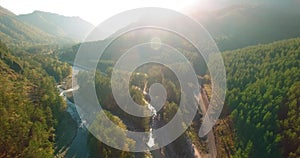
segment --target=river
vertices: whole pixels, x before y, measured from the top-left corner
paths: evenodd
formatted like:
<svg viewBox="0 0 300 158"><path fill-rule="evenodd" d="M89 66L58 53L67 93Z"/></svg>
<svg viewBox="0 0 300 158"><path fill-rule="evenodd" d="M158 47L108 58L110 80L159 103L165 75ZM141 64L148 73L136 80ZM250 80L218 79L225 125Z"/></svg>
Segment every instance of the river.
<svg viewBox="0 0 300 158"><path fill-rule="evenodd" d="M156 119L157 113L155 109L152 105L148 103L148 108L151 112L152 116L152 120L151 123L152 121L150 128L149 140L148 140L147 144L150 148L154 146L155 144L155 142L152 130L155 126L156 122Z"/></svg>
<svg viewBox="0 0 300 158"><path fill-rule="evenodd" d="M67 107L66 112L68 113L72 120L76 125L75 129L70 124L66 123L64 128L64 130L59 131L58 138L61 134L62 137L68 135L72 130L73 134L72 137L66 141L63 142L64 146L60 146L60 148L56 150L56 157L67 157L65 158L77 157L84 158L89 157L89 153L90 151L88 145L88 135L89 133L85 125L86 123L84 120L82 121L77 111L79 107L78 107L73 103L67 99L66 94L68 92L77 91L78 87L71 88L64 91L59 84L57 87L60 92L60 96L64 97L64 99L67 103ZM146 143L149 149L156 145L155 142L155 136L152 131L158 128L158 122L161 121L160 117L157 113L156 109L149 103L145 100L144 100L149 110L151 111L152 117L150 125L150 129L148 142ZM162 154L161 149L151 151L151 155L154 157L177 157L173 150L171 146L168 147L165 147L165 152L166 153ZM150 95L144 90L140 89L144 95Z"/></svg>
<svg viewBox="0 0 300 158"><path fill-rule="evenodd" d="M79 115L77 112L76 105L67 99L66 94L64 93L69 92L79 89L77 87L66 90L63 90L60 85L56 87L60 90L60 96L63 96L67 104L67 108L66 111L76 123L76 125L77 125L75 134L72 138L68 140L70 142L62 142L66 144L62 149L58 149L57 148L58 152L55 157L67 157L65 158L77 157L84 158L89 157L89 150L87 142L88 142L88 133L89 133L86 127L85 126L85 121L81 120ZM74 128L70 127L71 128L66 127L64 131L59 131L60 135L65 135L70 133L71 132L67 130L74 130ZM64 124L67 126L73 126L70 124Z"/></svg>

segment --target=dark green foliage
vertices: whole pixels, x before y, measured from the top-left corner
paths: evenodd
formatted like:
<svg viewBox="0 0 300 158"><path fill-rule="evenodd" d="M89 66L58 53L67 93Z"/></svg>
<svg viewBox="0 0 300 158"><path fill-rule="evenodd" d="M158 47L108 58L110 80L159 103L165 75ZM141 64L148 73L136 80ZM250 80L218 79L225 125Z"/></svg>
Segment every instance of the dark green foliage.
<svg viewBox="0 0 300 158"><path fill-rule="evenodd" d="M54 77L54 79L58 82L60 82L65 78L71 73L71 67L66 63L61 62L57 59L49 57L45 57L45 55L36 55L34 58L35 61L41 64L41 66L49 75Z"/></svg>
<svg viewBox="0 0 300 158"><path fill-rule="evenodd" d="M292 0L290 1L283 1L279 2L269 1L263 1L266 3L257 3L257 4L253 1L239 5L230 5L227 7L214 11L209 12L205 14L200 12L194 16L199 17L200 21L205 27L216 41L218 46L221 51L228 50L232 50L248 46L255 45L263 43L268 43L279 40L294 38L299 37L300 33L299 29L300 25L299 19L300 13L299 9L300 5L298 2Z"/></svg>
<svg viewBox="0 0 300 158"><path fill-rule="evenodd" d="M287 148L292 149L298 148L291 142L286 142L286 133L290 130L294 130L299 129L299 124L290 124L289 128L286 125L280 126L280 119L285 118L287 125L291 117L296 119L300 109L291 104L295 104L294 98L298 94L294 92L289 92L291 88L297 86L293 84L300 80L300 39L293 39L284 41L277 42L267 45L260 45L224 53L224 58L226 67L228 88L226 103L232 111L231 115L234 121L235 129L237 136L235 145L237 149L236 157L280 157L282 151L286 153ZM289 109L287 114L281 109ZM290 112L292 109L298 112ZM293 99L288 101L286 98ZM283 146L279 145L285 142Z"/></svg>
<svg viewBox="0 0 300 158"><path fill-rule="evenodd" d="M117 142L121 143L119 144L113 144L116 146L120 145L122 146L118 146L124 150L122 151L108 146L101 142L95 140L97 140L94 136L90 135L89 137L90 137L89 143L92 153L92 157L95 156L95 157L101 155L101 157L107 158L112 157L123 157L121 158L130 157L134 157L134 153L132 153L124 151L130 149L134 148L135 142L134 140L130 139L128 139L125 132L118 130L115 126L109 127L106 122L104 118L106 116L98 115L97 114L95 121L91 124L90 129L99 135L96 136L109 141L112 143ZM125 130L126 128L125 124L122 121L119 117L113 115L109 112L105 110L105 115L116 125L121 128ZM117 138L122 138L117 140L116 141Z"/></svg>
<svg viewBox="0 0 300 158"><path fill-rule="evenodd" d="M9 15L0 15L0 36L2 41L6 43L11 45L11 44L19 46L22 46L30 44L43 44L54 43L56 39L52 36L36 28L32 27L29 25L25 24L17 19L15 16Z"/></svg>
<svg viewBox="0 0 300 158"><path fill-rule="evenodd" d="M163 119L166 123L170 122L177 112L178 110L178 105L174 103L171 103L167 102L166 105L165 104L163 111L164 109L163 114Z"/></svg>
<svg viewBox="0 0 300 158"><path fill-rule="evenodd" d="M71 63L73 63L77 52L80 46L80 44L76 44L78 45L75 45L71 47L67 47L62 49L61 53L59 55L60 60Z"/></svg>
<svg viewBox="0 0 300 158"><path fill-rule="evenodd" d="M71 67L65 62L61 62L57 57L57 52L61 49L59 46L55 45L38 45L40 46L21 47L21 48L17 47L13 47L13 54L26 61L30 61L30 66L35 66L41 68L46 71L48 75L54 77L55 81L59 83L71 73ZM20 63L20 62L16 64L22 65Z"/></svg>
<svg viewBox="0 0 300 158"><path fill-rule="evenodd" d="M4 8L0 7L0 34L1 40L10 46L19 46L21 47L31 45L57 44L62 45L60 44L72 43L75 41L80 41L84 39L87 34L93 29L93 25L83 20L78 17L67 17L56 14L38 11L36 11L30 14L22 15L17 16Z"/></svg>
<svg viewBox="0 0 300 158"><path fill-rule="evenodd" d="M4 44L0 43L0 52L1 56L0 61L0 113L0 157L53 157L55 136L54 133L57 120L60 116L65 104L61 97L58 95L54 79L47 74L41 67L40 65L30 58L24 59L22 61L18 58L12 55Z"/></svg>
<svg viewBox="0 0 300 158"><path fill-rule="evenodd" d="M0 59L7 65L16 72L21 72L22 68L20 64L15 60L15 57L11 56L8 52L8 48L5 46L7 45L5 45L0 42L0 46L2 49L2 51L0 53Z"/></svg>
<svg viewBox="0 0 300 158"><path fill-rule="evenodd" d="M104 74L97 72L95 78L95 86L98 99L100 104L102 108L121 118L123 120L125 120L135 127L135 129L143 131L148 129L149 127L149 118L145 117L146 118L142 118L136 117L125 112L119 107L114 99L111 88L110 76L107 76ZM92 81L90 80L89 75L94 75L90 73L79 73L78 78L78 82L80 86L80 87L79 91L86 88L85 86L88 84L91 84ZM141 105L144 105L143 96L142 92L134 87L130 87L130 93L132 97L135 102ZM130 106L132 105L128 104L124 101L125 106ZM123 93L121 92L120 94L125 94L125 92ZM82 93L83 95L86 93Z"/></svg>
<svg viewBox="0 0 300 158"><path fill-rule="evenodd" d="M300 154L300 136L299 138L300 132L300 127L299 129L300 121L300 81L299 81L295 83L289 88L287 95L286 102L282 110L283 111L283 117L280 123L281 128L283 133L282 135L284 139L282 139L283 153L285 158L286 157L295 158L299 156Z"/></svg>

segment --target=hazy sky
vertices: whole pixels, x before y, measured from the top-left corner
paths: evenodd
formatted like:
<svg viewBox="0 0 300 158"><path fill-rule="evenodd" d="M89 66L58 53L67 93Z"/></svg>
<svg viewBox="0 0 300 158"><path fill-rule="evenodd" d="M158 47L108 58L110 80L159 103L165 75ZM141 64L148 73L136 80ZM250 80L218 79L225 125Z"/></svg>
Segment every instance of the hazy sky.
<svg viewBox="0 0 300 158"><path fill-rule="evenodd" d="M183 12L192 6L197 6L196 9L203 10L208 10L213 9L220 8L234 4L241 3L254 3L266 1L270 2L279 3L277 2L284 3L289 1L275 0L0 0L0 5L16 14L25 14L33 12L35 10L37 10L49 12L56 13L67 16L78 16L85 20L90 22L95 25L99 24L104 20L114 15L123 11L135 8L144 7L159 7L172 9ZM288 0L293 1L299 4L300 0Z"/></svg>
<svg viewBox="0 0 300 158"><path fill-rule="evenodd" d="M200 2L205 6L209 0L1 0L0 5L16 14L21 14L30 13L34 11L34 10L38 10L56 13L63 15L70 16L78 16L90 22L95 25L99 24L104 20L116 14L126 10L141 7L158 7L174 9L174 10L181 11L185 8L195 5L195 1Z"/></svg>

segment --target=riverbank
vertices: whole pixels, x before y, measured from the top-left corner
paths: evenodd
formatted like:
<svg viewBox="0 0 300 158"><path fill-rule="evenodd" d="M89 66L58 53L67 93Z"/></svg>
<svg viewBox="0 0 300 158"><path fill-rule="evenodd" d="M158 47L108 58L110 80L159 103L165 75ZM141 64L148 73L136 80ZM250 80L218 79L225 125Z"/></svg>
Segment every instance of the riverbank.
<svg viewBox="0 0 300 158"><path fill-rule="evenodd" d="M66 100L67 108L62 117L59 121L56 130L55 156L56 157L60 158L61 157L88 157L89 155L89 150L87 142L88 142L88 131L82 123L82 122L77 112L75 104L69 100L66 93L70 93L70 92L75 89L69 89L65 90L61 88L60 84L57 88L59 89L61 96L64 97L65 102Z"/></svg>
<svg viewBox="0 0 300 158"><path fill-rule="evenodd" d="M55 134L56 135L55 150L55 157L59 158L61 157L65 157L69 147L72 143L77 134L77 123L71 116L67 111L65 111L60 121L58 121L58 123Z"/></svg>

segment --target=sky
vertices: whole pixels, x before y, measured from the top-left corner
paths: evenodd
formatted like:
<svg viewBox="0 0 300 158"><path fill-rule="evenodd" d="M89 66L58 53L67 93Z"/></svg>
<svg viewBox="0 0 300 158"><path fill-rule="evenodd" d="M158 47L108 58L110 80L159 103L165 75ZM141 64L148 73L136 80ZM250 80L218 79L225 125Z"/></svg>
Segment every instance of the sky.
<svg viewBox="0 0 300 158"><path fill-rule="evenodd" d="M182 12L184 11L184 9L189 7L200 1L205 6L209 0L1 0L0 5L16 14L25 14L33 12L35 10L37 10L49 12L56 13L67 16L78 16L94 25L98 25L99 24L106 19L116 14L126 10L143 7L156 7L167 8Z"/></svg>
<svg viewBox="0 0 300 158"><path fill-rule="evenodd" d="M0 5L18 15L31 13L36 10L55 13L62 15L69 16L78 16L83 19L91 23L96 26L106 19L112 16L127 10L143 7L156 7L172 9L183 13L187 13L189 9L193 7L200 10L206 10L217 9L234 4L243 3L250 3L264 1L275 1L273 0L0 0ZM300 1L300 0L292 0L295 1Z"/></svg>

